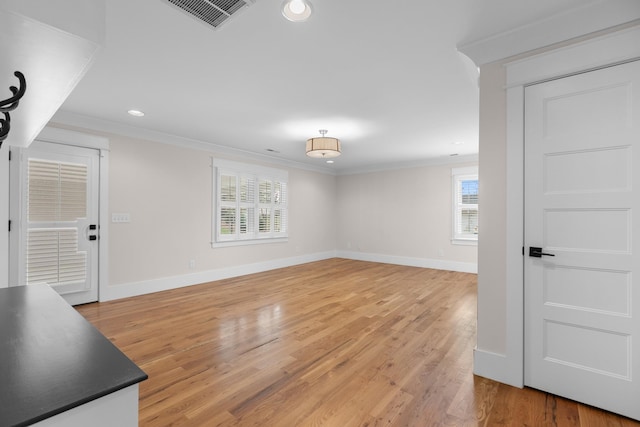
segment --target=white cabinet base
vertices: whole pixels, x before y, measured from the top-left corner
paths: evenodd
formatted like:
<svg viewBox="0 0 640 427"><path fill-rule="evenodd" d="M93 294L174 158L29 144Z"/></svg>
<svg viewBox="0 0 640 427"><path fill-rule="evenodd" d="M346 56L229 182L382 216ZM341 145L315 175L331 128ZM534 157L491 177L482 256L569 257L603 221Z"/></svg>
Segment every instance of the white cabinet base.
<svg viewBox="0 0 640 427"><path fill-rule="evenodd" d="M38 427L84 427L88 426L97 427L138 427L138 394L139 386L136 384L110 394L37 423L32 425Z"/></svg>

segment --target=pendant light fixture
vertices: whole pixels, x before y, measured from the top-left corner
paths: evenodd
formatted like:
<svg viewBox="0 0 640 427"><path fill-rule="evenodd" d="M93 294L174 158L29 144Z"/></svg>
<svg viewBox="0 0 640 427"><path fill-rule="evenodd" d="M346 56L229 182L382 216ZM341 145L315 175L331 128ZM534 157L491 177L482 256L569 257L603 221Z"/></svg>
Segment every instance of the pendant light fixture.
<svg viewBox="0 0 640 427"><path fill-rule="evenodd" d="M285 0L282 5L282 13L285 18L293 22L304 22L310 17L312 12L312 8L311 3L307 0Z"/></svg>
<svg viewBox="0 0 640 427"><path fill-rule="evenodd" d="M324 136L329 132L323 129L318 132L323 136L308 139L306 145L306 152L307 156L317 158L330 158L339 156L341 153L341 146L340 141L336 138L328 137Z"/></svg>

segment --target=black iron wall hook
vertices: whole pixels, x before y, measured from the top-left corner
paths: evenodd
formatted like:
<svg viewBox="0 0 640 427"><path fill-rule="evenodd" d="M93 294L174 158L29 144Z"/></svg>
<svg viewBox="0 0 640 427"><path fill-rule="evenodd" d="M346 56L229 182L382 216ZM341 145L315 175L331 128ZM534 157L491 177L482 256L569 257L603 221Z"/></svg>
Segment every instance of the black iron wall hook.
<svg viewBox="0 0 640 427"><path fill-rule="evenodd" d="M4 119L0 119L0 147L5 139L7 138L10 128L10 117L9 112L18 107L20 100L26 91L26 80L23 74L19 71L15 71L14 74L19 80L19 87L10 86L9 90L12 92L13 96L4 100L0 100L0 112L4 114Z"/></svg>

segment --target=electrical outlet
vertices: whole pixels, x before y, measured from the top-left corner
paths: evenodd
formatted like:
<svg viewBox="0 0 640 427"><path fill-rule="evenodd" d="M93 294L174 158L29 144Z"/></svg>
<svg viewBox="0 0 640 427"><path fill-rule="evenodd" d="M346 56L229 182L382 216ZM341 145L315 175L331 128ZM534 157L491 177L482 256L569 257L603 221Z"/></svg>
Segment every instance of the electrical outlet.
<svg viewBox="0 0 640 427"><path fill-rule="evenodd" d="M189 260L189 269L195 269L196 265L196 264L195 260L191 259L193 260Z"/></svg>

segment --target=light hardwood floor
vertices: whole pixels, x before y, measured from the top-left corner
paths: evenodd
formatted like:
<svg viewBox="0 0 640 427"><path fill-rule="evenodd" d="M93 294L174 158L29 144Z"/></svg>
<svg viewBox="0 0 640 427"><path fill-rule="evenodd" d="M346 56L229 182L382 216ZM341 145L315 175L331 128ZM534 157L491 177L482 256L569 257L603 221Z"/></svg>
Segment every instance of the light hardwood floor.
<svg viewBox="0 0 640 427"><path fill-rule="evenodd" d="M391 426L640 426L634 421L535 390L515 388L472 375L472 353L476 338L476 275L340 259L334 259L116 301L80 306L76 309L108 337L150 376L140 387L140 426L155 426Z"/></svg>

